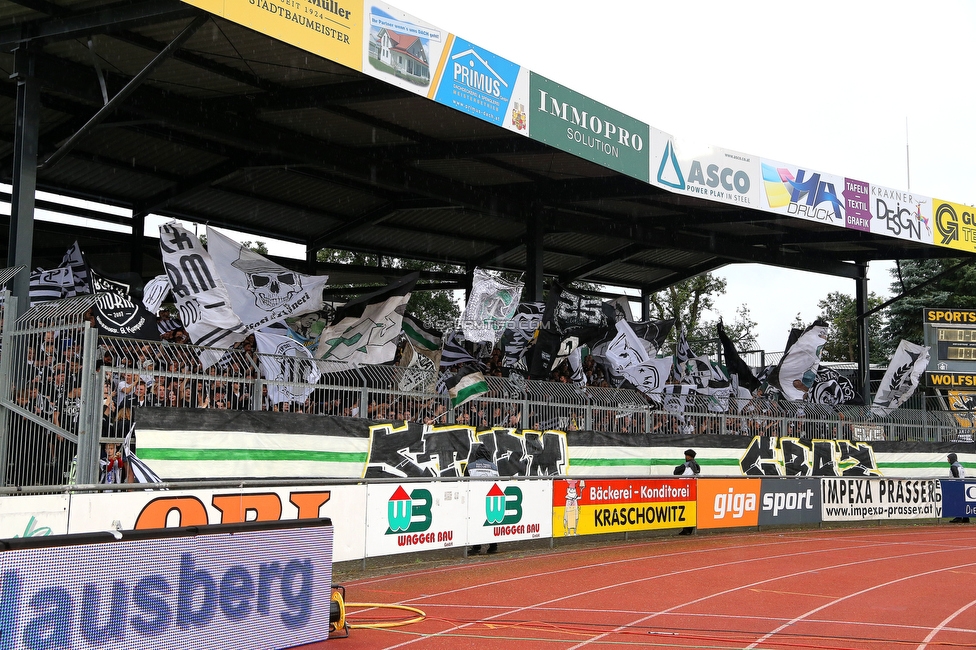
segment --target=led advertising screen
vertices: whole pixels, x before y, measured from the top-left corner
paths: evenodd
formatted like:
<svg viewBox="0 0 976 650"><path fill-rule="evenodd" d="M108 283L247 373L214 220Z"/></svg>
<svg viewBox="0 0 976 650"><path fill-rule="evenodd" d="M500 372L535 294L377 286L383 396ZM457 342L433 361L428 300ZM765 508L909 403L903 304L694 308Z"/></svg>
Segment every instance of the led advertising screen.
<svg viewBox="0 0 976 650"><path fill-rule="evenodd" d="M273 529L269 524L204 527L167 532L127 533L116 539L110 534L47 537L5 543L0 556L0 647L11 650L34 648L160 648L287 648L328 638L332 572L332 521L320 519L307 522L288 522Z"/></svg>

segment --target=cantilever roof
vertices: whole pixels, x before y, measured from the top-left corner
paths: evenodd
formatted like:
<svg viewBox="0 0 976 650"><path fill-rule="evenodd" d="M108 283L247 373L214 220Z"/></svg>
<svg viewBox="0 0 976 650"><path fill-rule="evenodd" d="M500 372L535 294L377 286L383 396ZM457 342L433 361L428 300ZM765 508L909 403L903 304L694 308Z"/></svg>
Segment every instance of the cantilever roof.
<svg viewBox="0 0 976 650"><path fill-rule="evenodd" d="M179 50L153 71L126 101L56 164L38 170L38 189L128 208L139 214L161 214L303 244L497 269L524 270L534 235L528 223L538 218L542 231L544 273L562 279L656 290L688 277L732 263L751 262L858 278L857 262L881 259L959 256L958 250L832 226L751 207L717 202L670 191L496 125L175 0L16 0L0 4L0 181L11 183L16 94L12 48L30 46L36 57L35 75L41 80L40 161L52 153L106 103L99 77L111 98L200 15L207 18ZM34 242L34 266L54 265L76 237L95 263L108 271L128 269L128 235L53 226L38 222ZM371 269L336 267L328 269L336 283L368 280ZM155 244L145 241L143 272L147 277L161 269ZM463 279L446 274L431 280L459 284Z"/></svg>

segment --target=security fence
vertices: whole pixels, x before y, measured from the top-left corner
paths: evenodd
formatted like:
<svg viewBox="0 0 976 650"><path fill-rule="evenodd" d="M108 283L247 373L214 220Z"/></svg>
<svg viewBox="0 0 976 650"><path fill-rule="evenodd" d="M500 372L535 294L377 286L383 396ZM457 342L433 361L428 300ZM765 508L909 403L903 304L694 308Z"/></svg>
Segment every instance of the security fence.
<svg viewBox="0 0 976 650"><path fill-rule="evenodd" d="M900 408L879 419L864 406L834 405L674 394L655 402L636 390L590 387L580 390L568 383L487 376L488 391L454 409L446 393L436 390L443 376L391 365L363 366L260 354L248 342L235 350L211 349L163 341L145 341L97 336L85 317L95 298L88 296L37 306L14 323L11 297L6 296L0 352L0 485L29 486L96 483L99 478L99 460L106 444L122 444L145 407L279 411L441 424L528 429L593 430L619 435L758 435L829 439L938 441L965 440L971 428L960 411L920 400L929 409Z"/></svg>

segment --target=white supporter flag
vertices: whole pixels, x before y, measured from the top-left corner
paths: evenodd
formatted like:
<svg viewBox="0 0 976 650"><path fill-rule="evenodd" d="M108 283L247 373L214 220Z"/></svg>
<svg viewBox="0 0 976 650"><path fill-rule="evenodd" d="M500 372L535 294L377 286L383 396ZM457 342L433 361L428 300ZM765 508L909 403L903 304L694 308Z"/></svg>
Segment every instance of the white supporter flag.
<svg viewBox="0 0 976 650"><path fill-rule="evenodd" d="M305 346L289 337L261 332L254 333L260 360L261 373L267 382L268 396L271 403L292 402L303 403L314 390L321 376L318 364Z"/></svg>
<svg viewBox="0 0 976 650"><path fill-rule="evenodd" d="M651 359L642 341L636 334L628 322L622 320L616 322L615 326L618 333L607 346L605 353L606 358L612 370L616 373L626 375L627 369L646 362Z"/></svg>
<svg viewBox="0 0 976 650"><path fill-rule="evenodd" d="M154 315L158 315L161 306L166 297L170 292L170 285L168 277L164 274L155 277L144 285L142 302L145 309Z"/></svg>
<svg viewBox="0 0 976 650"><path fill-rule="evenodd" d="M284 319L320 310L323 305L322 292L329 276L313 276L301 274L290 270L249 249L213 228L208 228L208 248L221 279L227 288L233 308L248 331L254 331Z"/></svg>
<svg viewBox="0 0 976 650"><path fill-rule="evenodd" d="M518 307L524 285L520 282L509 282L480 268L474 268L472 289L465 308L463 319L463 330L466 341L473 342L498 342Z"/></svg>
<svg viewBox="0 0 976 650"><path fill-rule="evenodd" d="M789 348L780 362L778 369L778 387L786 398L790 400L805 400L816 379L822 350L826 342L828 328L818 321L805 329L797 341Z"/></svg>
<svg viewBox="0 0 976 650"><path fill-rule="evenodd" d="M646 394L657 393L663 389L668 379L673 361L671 357L653 358L623 370L624 377L633 384L637 389Z"/></svg>
<svg viewBox="0 0 976 650"><path fill-rule="evenodd" d="M930 354L929 347L914 344L902 339L890 361L878 391L872 404L871 411L875 416L884 417L909 399L919 385L920 377L928 365Z"/></svg>
<svg viewBox="0 0 976 650"><path fill-rule="evenodd" d="M163 263L183 325L194 344L207 347L228 348L241 341L248 335L240 319L233 311L229 295L215 270L212 258L196 236L185 229L178 222L174 221L160 226L160 246ZM216 362L220 355L202 354L201 360L205 368Z"/></svg>
<svg viewBox="0 0 976 650"><path fill-rule="evenodd" d="M337 311L335 322L321 333L315 355L322 360L364 364L382 364L394 359L396 352L396 340L402 330L402 318L412 290L419 276L418 272L412 272L396 280L384 288L349 302Z"/></svg>

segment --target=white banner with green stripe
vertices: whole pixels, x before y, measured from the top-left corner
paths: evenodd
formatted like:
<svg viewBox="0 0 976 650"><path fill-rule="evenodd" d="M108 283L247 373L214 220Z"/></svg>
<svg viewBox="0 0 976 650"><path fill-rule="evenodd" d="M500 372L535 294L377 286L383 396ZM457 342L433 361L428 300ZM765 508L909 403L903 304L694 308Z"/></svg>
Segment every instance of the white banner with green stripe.
<svg viewBox="0 0 976 650"><path fill-rule="evenodd" d="M454 477L462 475L475 442L485 445L492 454L502 476L668 476L683 459L685 450L694 448L704 476L779 476L936 478L948 475L947 453L956 452L964 466L976 469L976 454L971 443L869 442L738 436L659 436L581 431L534 431L499 427L481 431L474 427L448 424L436 426L402 422L380 423L359 419L304 414L176 409L142 409L137 412L137 454L164 479L249 478L393 478Z"/></svg>

